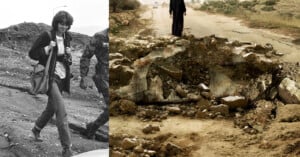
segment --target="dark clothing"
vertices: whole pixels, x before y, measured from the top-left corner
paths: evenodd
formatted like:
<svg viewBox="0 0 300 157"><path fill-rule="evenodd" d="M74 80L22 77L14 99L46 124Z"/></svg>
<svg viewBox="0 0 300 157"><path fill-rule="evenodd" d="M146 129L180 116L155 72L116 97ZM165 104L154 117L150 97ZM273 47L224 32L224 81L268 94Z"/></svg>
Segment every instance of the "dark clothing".
<svg viewBox="0 0 300 157"><path fill-rule="evenodd" d="M108 61L109 63L108 41L109 43L108 34L108 30L104 30L104 31L96 33L93 38L87 46L80 60L80 71L81 77L86 77L89 71L90 59L95 55L97 59L96 70L95 74L93 77L93 79L99 92L103 94L105 101L108 106L109 102L109 65Z"/></svg>
<svg viewBox="0 0 300 157"><path fill-rule="evenodd" d="M169 12L171 16L172 13L173 15L172 31L172 35L179 36L183 35L182 34L184 23L184 18L183 18L185 11L186 13L186 9L185 5L184 0L170 0Z"/></svg>
<svg viewBox="0 0 300 157"><path fill-rule="evenodd" d="M47 93L48 97L48 102L46 108L37 120L35 124L35 128L40 132L46 125L55 113L56 119L56 126L57 126L61 144L64 149L69 149L71 146L71 140L66 111L65 109L64 102L62 96L62 91L66 91L66 92L70 93L70 74L71 56L66 54L61 56L57 56L58 49L56 45L53 49L53 54L51 58L49 69L49 88ZM45 66L49 55L46 54L44 48L49 45L51 40L56 42L56 32L52 30L51 32L51 39L48 33L49 32L45 32L40 35L34 43L32 47L29 52L30 59L31 58L40 62L38 63ZM65 65L66 71L66 79L61 79L54 73L57 60L61 62ZM66 47L70 47L71 36L66 32L63 37L64 41L65 51Z"/></svg>
<svg viewBox="0 0 300 157"><path fill-rule="evenodd" d="M58 49L56 45L53 50L53 54L51 60L49 70L49 86L51 89L51 83L53 82L56 63L56 61L61 61L59 62L65 63L64 64L66 68L66 77L63 84L62 91L64 91L70 93L70 80L71 76L70 71L70 63L72 63L68 61L71 57L66 54L62 56L57 56L57 53ZM29 52L29 56L31 59L38 60L40 64L45 66L47 62L48 56L45 52L44 47L48 46L51 40L49 35L47 32L43 32L37 39L34 43ZM67 33L65 33L64 42L65 47L70 47L70 41L72 40L71 36ZM56 35L54 31L51 31L52 39L54 41L56 41Z"/></svg>
<svg viewBox="0 0 300 157"><path fill-rule="evenodd" d="M89 138L94 135L98 128L106 123L109 119L108 109L109 101L109 48L108 41L109 43L108 33L108 29L104 30L104 31L96 33L93 37L93 38L87 46L80 60L80 69L81 77L86 77L89 71L90 59L95 55L97 59L96 70L95 74L93 77L93 79L97 88L99 93L102 93L103 96L105 101L105 106L103 110L95 121L88 124L87 127L87 135Z"/></svg>
<svg viewBox="0 0 300 157"><path fill-rule="evenodd" d="M57 126L60 139L62 147L65 149L67 149L71 147L71 138L68 123L67 114L63 100L58 84L59 84L59 79L58 75L55 79L57 80L51 83L51 89L49 92L48 102L46 108L37 120L34 126L40 130L42 130L53 116L55 113L56 117L56 126Z"/></svg>

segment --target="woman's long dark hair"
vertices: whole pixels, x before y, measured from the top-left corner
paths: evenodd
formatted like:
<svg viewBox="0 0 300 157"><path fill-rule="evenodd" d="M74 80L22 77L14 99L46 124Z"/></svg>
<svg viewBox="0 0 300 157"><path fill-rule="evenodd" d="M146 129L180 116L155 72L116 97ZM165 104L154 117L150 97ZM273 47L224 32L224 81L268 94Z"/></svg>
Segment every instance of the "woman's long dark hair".
<svg viewBox="0 0 300 157"><path fill-rule="evenodd" d="M64 11L59 11L53 18L52 23L52 27L54 31L57 31L58 29L58 25L59 23L63 23L67 25L68 27L67 31L68 30L70 29L72 24L73 24L73 18L68 12Z"/></svg>

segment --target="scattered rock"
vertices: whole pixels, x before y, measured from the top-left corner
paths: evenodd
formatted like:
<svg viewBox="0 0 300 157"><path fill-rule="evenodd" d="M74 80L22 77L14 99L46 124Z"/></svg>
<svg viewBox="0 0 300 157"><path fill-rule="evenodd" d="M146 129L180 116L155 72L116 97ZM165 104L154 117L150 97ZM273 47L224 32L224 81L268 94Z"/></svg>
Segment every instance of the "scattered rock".
<svg viewBox="0 0 300 157"><path fill-rule="evenodd" d="M170 114L180 114L181 113L181 109L177 106L167 106L166 108L167 112L168 110Z"/></svg>
<svg viewBox="0 0 300 157"><path fill-rule="evenodd" d="M226 117L229 116L229 109L228 105L222 104L218 105L214 106L216 105L210 106L209 110L210 109L214 114L218 113L222 114L221 115Z"/></svg>
<svg viewBox="0 0 300 157"><path fill-rule="evenodd" d="M110 156L113 157L125 157L126 155L127 154L122 153L119 151L111 151Z"/></svg>
<svg viewBox="0 0 300 157"><path fill-rule="evenodd" d="M205 91L206 92L210 91L209 87L208 87L203 83L201 83L198 85L201 91Z"/></svg>
<svg viewBox="0 0 300 157"><path fill-rule="evenodd" d="M228 105L230 109L235 109L241 107L239 108L243 108L247 107L247 101L245 97L241 96L230 96L222 98L221 99L221 103L224 104Z"/></svg>
<svg viewBox="0 0 300 157"><path fill-rule="evenodd" d="M159 126L153 126L150 124L149 124L142 129L143 133L147 134L156 133L154 132L160 131L160 130Z"/></svg>
<svg viewBox="0 0 300 157"><path fill-rule="evenodd" d="M182 152L182 148L172 143L167 143L166 148L166 155L169 156L175 156L181 152Z"/></svg>
<svg viewBox="0 0 300 157"><path fill-rule="evenodd" d="M137 106L136 105L133 101L123 99L119 101L119 108L121 113L124 114L132 114L136 113Z"/></svg>
<svg viewBox="0 0 300 157"><path fill-rule="evenodd" d="M131 149L135 147L139 144L137 140L132 138L125 138L124 140L123 138L122 144L122 148L126 150L129 149Z"/></svg>
<svg viewBox="0 0 300 157"><path fill-rule="evenodd" d="M176 91L180 97L184 97L183 98L187 96L187 91L184 90L181 85L177 85L175 91L176 89Z"/></svg>

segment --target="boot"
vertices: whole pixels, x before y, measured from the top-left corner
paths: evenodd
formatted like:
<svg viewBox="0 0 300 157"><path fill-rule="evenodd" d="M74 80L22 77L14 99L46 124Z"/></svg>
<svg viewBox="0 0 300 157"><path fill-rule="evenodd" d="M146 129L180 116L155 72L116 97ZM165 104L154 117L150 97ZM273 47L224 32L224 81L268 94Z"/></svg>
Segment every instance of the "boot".
<svg viewBox="0 0 300 157"><path fill-rule="evenodd" d="M42 142L43 141L40 136L40 130L39 130L35 127L33 128L31 129L33 130L31 130L34 136L35 141L40 142Z"/></svg>
<svg viewBox="0 0 300 157"><path fill-rule="evenodd" d="M73 152L71 149L72 148L64 148L62 152L62 157L72 157L74 153Z"/></svg>
<svg viewBox="0 0 300 157"><path fill-rule="evenodd" d="M88 139L94 139L95 138L95 134L98 128L97 129L92 121L90 124L89 122L86 126L86 135Z"/></svg>

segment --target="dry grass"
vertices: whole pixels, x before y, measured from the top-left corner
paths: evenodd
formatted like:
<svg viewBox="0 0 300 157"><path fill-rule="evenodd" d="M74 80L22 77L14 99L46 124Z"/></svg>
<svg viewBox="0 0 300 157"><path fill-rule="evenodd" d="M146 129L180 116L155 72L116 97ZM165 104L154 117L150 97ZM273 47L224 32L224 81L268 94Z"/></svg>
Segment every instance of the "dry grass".
<svg viewBox="0 0 300 157"><path fill-rule="evenodd" d="M261 27L265 28L276 29L289 35L296 37L300 37L300 1L298 0L280 0L275 6L276 11L272 11L268 12L259 10L257 13L253 13L247 14L247 20L248 20L251 27ZM257 5L256 8L257 10L262 7L261 2L262 4L263 0L260 0L260 5Z"/></svg>
<svg viewBox="0 0 300 157"><path fill-rule="evenodd" d="M281 32L288 35L292 36L296 38L300 38L300 0L280 0L274 5L266 5L266 0L257 0L258 2L255 7L246 9L240 4L238 8L234 8L226 15L237 17L244 20L245 23L249 24L250 27L261 28L273 29L274 31ZM207 6L203 9L208 11L226 14L226 7L220 7L214 3L208 7ZM275 10L269 11L265 11L261 8L272 6ZM220 6L225 6L224 4Z"/></svg>

